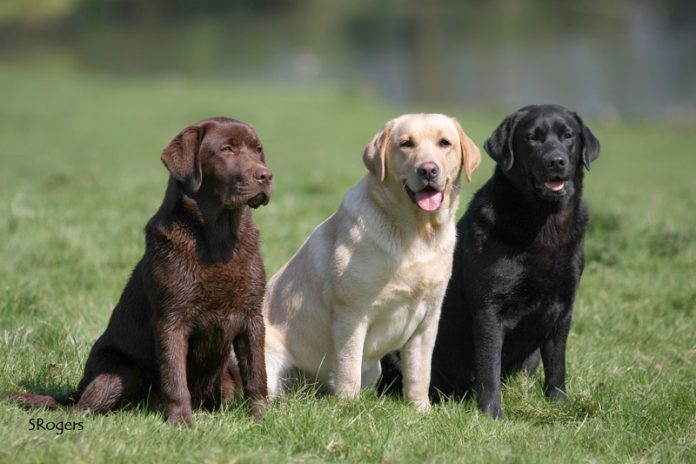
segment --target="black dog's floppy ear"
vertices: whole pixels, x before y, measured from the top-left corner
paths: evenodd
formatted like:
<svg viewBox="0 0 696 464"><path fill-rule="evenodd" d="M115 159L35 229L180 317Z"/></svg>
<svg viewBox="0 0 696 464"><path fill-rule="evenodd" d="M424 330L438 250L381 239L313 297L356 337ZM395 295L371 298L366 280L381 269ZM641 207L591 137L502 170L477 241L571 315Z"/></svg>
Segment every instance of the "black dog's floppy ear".
<svg viewBox="0 0 696 464"><path fill-rule="evenodd" d="M575 113L574 114L582 129L581 137L582 141L582 160L585 167L589 172L590 169L590 164L599 157L600 149L600 144L598 140L590 130L584 123L580 116Z"/></svg>
<svg viewBox="0 0 696 464"><path fill-rule="evenodd" d="M202 171L199 153L200 143L202 138L203 130L201 126L197 125L193 125L185 128L172 140L162 152L161 159L164 164L170 172L173 178L183 185L187 193L192 194L198 191L202 182Z"/></svg>
<svg viewBox="0 0 696 464"><path fill-rule="evenodd" d="M382 182L384 181L385 171L386 156L389 149L391 132L394 122L393 120L387 123L384 129L374 136L370 143L367 144L363 153L363 161L368 170L371 172Z"/></svg>
<svg viewBox="0 0 696 464"><path fill-rule="evenodd" d="M489 138L485 141L484 146L487 153L502 167L503 171L507 171L512 167L514 162L513 141L515 129L520 118L523 113L519 111L505 118L501 124L497 127Z"/></svg>

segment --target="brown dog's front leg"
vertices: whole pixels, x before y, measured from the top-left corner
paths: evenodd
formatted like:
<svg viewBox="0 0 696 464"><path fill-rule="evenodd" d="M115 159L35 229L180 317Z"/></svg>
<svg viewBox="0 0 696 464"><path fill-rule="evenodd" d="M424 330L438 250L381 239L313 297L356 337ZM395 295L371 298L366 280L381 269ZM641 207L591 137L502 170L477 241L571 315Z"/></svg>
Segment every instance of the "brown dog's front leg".
<svg viewBox="0 0 696 464"><path fill-rule="evenodd" d="M266 407L267 391L267 382L264 351L264 340L265 334L263 318L259 315L253 317L234 339L234 347L241 375L245 397L250 401L251 414L257 421L261 418Z"/></svg>
<svg viewBox="0 0 696 464"><path fill-rule="evenodd" d="M182 327L165 326L159 328L158 334L161 386L164 410L167 422L172 425L192 425L192 413L191 398L187 383L187 370L186 361L188 349L188 331Z"/></svg>

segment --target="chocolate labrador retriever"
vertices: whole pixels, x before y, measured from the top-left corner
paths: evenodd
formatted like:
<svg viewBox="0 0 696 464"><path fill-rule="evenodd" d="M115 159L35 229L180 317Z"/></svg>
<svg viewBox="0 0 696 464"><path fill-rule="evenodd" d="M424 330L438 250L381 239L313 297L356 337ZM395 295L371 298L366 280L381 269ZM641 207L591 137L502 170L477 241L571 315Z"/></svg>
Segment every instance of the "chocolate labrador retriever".
<svg viewBox="0 0 696 464"><path fill-rule="evenodd" d="M47 407L74 403L81 410L104 412L147 399L150 404L163 409L168 423L175 425L192 423L192 405L213 408L230 399L234 395L236 366L231 360L230 345L234 347L245 395L250 399L252 415L258 419L263 411L267 394L263 345L264 329L261 307L265 284L264 266L259 253L259 233L252 220L250 209L267 204L270 198L272 173L266 168L263 149L255 131L246 123L218 116L183 129L162 152L162 161L171 173L163 204L145 227L146 249L113 312L106 330L91 349L77 393L62 397L10 392L3 394L28 406Z"/></svg>
<svg viewBox="0 0 696 464"><path fill-rule="evenodd" d="M533 373L543 359L546 396L557 399L565 399L565 353L575 295L583 268L583 242L588 216L582 200L583 165L587 170L599 154L599 142L577 114L557 105L525 106L506 118L485 143L485 149L497 163L493 177L476 193L457 227L458 241L455 249L453 271L443 305L432 365L431 394L461 397L472 390L476 392L479 408L496 418L504 418L501 406L501 378L523 368ZM398 357L391 355L384 360L386 377L382 384L398 378Z"/></svg>

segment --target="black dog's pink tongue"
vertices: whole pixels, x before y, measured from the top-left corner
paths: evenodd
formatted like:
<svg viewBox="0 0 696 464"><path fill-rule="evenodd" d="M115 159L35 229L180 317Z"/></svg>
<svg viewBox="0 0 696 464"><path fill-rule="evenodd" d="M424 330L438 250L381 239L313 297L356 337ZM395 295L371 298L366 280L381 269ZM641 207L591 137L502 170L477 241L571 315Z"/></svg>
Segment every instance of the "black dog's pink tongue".
<svg viewBox="0 0 696 464"><path fill-rule="evenodd" d="M564 181L550 181L543 184L550 190L556 192L562 190L564 187Z"/></svg>
<svg viewBox="0 0 696 464"><path fill-rule="evenodd" d="M415 193L415 197L417 205L423 210L430 212L437 210L441 206L443 199L443 193L429 188L420 191Z"/></svg>

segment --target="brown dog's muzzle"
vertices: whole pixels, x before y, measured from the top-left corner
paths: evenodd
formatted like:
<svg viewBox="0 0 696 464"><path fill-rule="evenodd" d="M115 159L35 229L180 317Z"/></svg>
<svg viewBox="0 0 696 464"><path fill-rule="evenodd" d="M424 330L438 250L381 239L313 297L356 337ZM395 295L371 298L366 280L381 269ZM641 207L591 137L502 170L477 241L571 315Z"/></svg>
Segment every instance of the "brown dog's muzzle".
<svg viewBox="0 0 696 464"><path fill-rule="evenodd" d="M267 167L262 166L256 169L255 169L252 175L258 184L261 191L256 195L246 202L252 208L257 208L262 205L266 205L269 203L272 189L272 180L273 174Z"/></svg>

